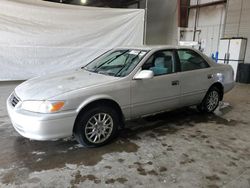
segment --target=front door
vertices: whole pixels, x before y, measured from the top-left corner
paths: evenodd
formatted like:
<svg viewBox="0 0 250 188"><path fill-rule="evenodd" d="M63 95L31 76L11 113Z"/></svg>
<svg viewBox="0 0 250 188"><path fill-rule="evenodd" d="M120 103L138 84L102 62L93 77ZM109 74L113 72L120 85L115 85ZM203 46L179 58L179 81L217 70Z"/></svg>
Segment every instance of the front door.
<svg viewBox="0 0 250 188"><path fill-rule="evenodd" d="M155 52L142 66L142 70L152 70L155 76L151 79L141 80L132 80L131 89L131 114L132 118L138 117L144 115L155 113L169 109L176 108L179 106L180 84L179 79L179 75L176 71L176 63L175 52L172 50L163 50Z"/></svg>

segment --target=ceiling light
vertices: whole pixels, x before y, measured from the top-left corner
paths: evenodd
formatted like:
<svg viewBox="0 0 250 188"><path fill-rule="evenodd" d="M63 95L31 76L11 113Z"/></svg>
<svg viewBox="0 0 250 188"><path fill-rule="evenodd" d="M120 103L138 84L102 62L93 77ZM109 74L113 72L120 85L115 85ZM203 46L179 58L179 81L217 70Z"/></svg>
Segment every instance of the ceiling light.
<svg viewBox="0 0 250 188"><path fill-rule="evenodd" d="M87 2L87 0L81 0L82 5L83 4L86 4Z"/></svg>

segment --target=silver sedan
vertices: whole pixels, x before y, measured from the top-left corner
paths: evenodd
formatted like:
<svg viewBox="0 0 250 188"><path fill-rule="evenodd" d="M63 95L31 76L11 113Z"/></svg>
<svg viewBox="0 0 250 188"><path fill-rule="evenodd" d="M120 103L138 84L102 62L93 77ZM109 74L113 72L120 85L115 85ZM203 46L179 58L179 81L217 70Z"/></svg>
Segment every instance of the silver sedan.
<svg viewBox="0 0 250 188"><path fill-rule="evenodd" d="M85 66L78 69L60 73L56 73L32 79L27 81L16 87L14 91L7 100L7 109L13 125L17 132L25 137L36 140L47 140L65 137L73 135L79 143L89 147L94 147L106 144L117 134L118 129L123 127L126 120L132 119L186 106L197 105L199 111L210 113L214 111L223 97L224 93L232 89L234 85L234 73L232 68L228 65L216 64L209 58L198 51L188 48L165 46L144 46L133 48L118 48L108 51Z"/></svg>

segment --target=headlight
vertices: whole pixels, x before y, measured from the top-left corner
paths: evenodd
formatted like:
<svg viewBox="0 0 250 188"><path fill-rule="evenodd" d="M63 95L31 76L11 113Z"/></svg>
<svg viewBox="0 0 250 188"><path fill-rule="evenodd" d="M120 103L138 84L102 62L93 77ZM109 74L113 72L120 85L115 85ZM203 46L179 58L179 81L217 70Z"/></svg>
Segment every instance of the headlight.
<svg viewBox="0 0 250 188"><path fill-rule="evenodd" d="M20 107L22 109L29 111L43 113L51 113L59 111L64 105L64 102L62 101L23 101Z"/></svg>

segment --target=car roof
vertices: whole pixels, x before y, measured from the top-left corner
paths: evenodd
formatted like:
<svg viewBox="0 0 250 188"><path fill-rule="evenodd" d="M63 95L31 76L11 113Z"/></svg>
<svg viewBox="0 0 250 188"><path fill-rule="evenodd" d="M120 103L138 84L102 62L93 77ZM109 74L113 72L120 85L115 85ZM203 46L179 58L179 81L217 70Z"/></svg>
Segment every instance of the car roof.
<svg viewBox="0 0 250 188"><path fill-rule="evenodd" d="M190 49L196 52L202 56L204 58L205 58L210 65L210 66L214 66L216 64L212 63L211 59L206 56L206 55L202 53L198 50L194 48L186 46L164 45L143 45L139 46L128 46L116 48L113 49L124 49L141 50L146 50L156 52L154 51L169 49Z"/></svg>
<svg viewBox="0 0 250 188"><path fill-rule="evenodd" d="M144 50L151 50L149 51L154 50L169 49L184 49L182 48L189 49L195 49L190 47L185 46L181 46L167 45L143 45L139 46L131 46L117 47L113 49L129 49Z"/></svg>

